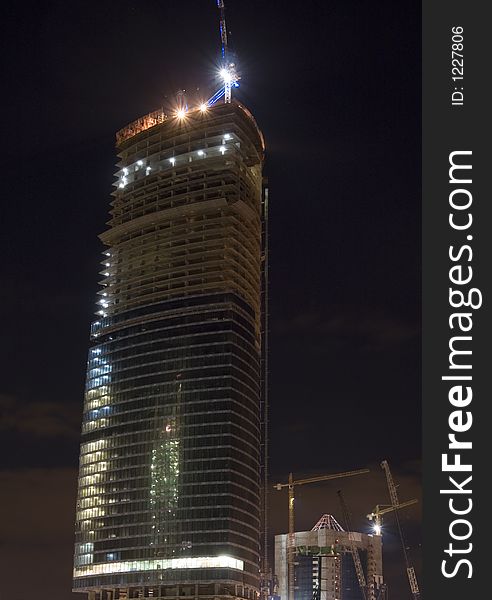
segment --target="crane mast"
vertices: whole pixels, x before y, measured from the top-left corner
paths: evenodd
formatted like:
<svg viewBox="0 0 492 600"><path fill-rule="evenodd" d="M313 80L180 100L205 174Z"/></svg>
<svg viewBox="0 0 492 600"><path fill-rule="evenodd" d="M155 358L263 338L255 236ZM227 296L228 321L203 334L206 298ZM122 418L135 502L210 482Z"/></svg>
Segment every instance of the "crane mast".
<svg viewBox="0 0 492 600"><path fill-rule="evenodd" d="M387 485L392 507L394 511L405 561L406 569L413 600L418 600L421 598L414 567L410 563L405 543L402 529L399 517L399 502L396 487L394 483L388 462L385 460L381 462L381 466L385 473L387 481Z"/></svg>
<svg viewBox="0 0 492 600"><path fill-rule="evenodd" d="M225 9L224 0L216 0L220 13L220 17L219 26L221 42L221 53L222 63L220 73L223 83L223 87L209 100L207 104L212 104L223 96L225 103L230 103L232 99L232 88L238 86L239 77L234 62L229 59L227 27L225 17Z"/></svg>
<svg viewBox="0 0 492 600"><path fill-rule="evenodd" d="M364 600L367 600L367 596L366 592L367 586L365 577L360 559L359 553L354 541L351 537L351 533L352 531L350 515L348 508L341 490L338 490L337 494L338 494L346 529L348 533L350 544L350 552L353 559L356 574L360 589ZM373 600L372 596L369 597Z"/></svg>
<svg viewBox="0 0 492 600"><path fill-rule="evenodd" d="M224 61L226 60L228 39L227 38L227 31L225 19L225 8L223 0L217 0L217 5L220 11L220 26L221 48L221 54Z"/></svg>

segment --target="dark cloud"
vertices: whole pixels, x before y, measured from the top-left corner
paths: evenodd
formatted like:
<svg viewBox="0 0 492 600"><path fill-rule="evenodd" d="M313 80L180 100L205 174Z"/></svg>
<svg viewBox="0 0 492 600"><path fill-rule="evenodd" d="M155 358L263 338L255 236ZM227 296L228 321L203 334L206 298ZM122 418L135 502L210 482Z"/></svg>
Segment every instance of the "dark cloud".
<svg viewBox="0 0 492 600"><path fill-rule="evenodd" d="M51 600L55 598L74 599L80 597L70 593L71 588L76 482L77 473L75 469L27 469L19 471L0 471L0 514L2 514L2 532L0 548L0 559L2 566L2 593L11 600L25 600L29 589L35 589L38 600Z"/></svg>
<svg viewBox="0 0 492 600"><path fill-rule="evenodd" d="M80 412L77 407L66 403L46 402L40 402L23 404L12 397L7 395L0 395L0 431L17 433L21 435L41 437L42 438L51 437L78 438L80 431Z"/></svg>
<svg viewBox="0 0 492 600"><path fill-rule="evenodd" d="M399 344L416 338L419 334L419 329L416 325L399 318L375 312L371 312L358 308L352 309L339 309L332 311L329 315L316 312L304 312L282 321L276 321L275 333L288 335L292 334L319 337L325 337L330 336L335 339L340 338L352 341L356 338L368 347L379 346L389 346Z"/></svg>

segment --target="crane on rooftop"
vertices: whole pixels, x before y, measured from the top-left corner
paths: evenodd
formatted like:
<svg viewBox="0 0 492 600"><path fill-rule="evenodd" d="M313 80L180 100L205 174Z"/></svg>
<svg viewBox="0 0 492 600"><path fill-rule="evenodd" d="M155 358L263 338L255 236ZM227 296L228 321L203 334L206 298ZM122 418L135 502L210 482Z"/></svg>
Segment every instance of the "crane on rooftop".
<svg viewBox="0 0 492 600"><path fill-rule="evenodd" d="M224 0L216 0L217 6L220 12L219 26L221 42L221 62L219 74L223 84L211 98L206 102L206 106L211 106L223 98L225 103L230 103L232 99L232 88L240 86L238 82L240 78L236 69L235 62L231 59L228 44L228 36L225 15L225 9Z"/></svg>
<svg viewBox="0 0 492 600"><path fill-rule="evenodd" d="M217 0L217 5L220 11L220 23L219 28L220 26L221 46L221 52L222 58L225 62L228 48L228 43L227 30L225 18L225 6L223 0Z"/></svg>
<svg viewBox="0 0 492 600"><path fill-rule="evenodd" d="M295 582L294 571L295 535L295 509L294 505L295 499L295 486L326 481L334 479L353 476L362 474L369 473L369 469L360 469L357 470L319 476L296 480L293 479L293 473L289 474L288 482L275 484L274 488L280 491L284 488L288 488L288 498L289 524L287 544L288 580L288 595L287 600L294 600L294 586Z"/></svg>

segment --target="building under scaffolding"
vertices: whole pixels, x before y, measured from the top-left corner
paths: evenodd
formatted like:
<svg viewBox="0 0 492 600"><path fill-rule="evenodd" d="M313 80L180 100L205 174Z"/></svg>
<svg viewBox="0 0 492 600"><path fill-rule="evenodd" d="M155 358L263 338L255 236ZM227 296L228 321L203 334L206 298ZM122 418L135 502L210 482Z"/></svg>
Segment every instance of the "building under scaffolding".
<svg viewBox="0 0 492 600"><path fill-rule="evenodd" d="M294 600L362 600L363 596L357 577L351 549L356 548L359 554L366 581L374 584L375 593L383 588L382 561L382 546L381 537L362 533L345 531L332 515L324 514L311 531L295 532L294 593ZM278 579L278 593L283 600L287 598L288 574L287 552L288 534L275 536L275 568Z"/></svg>
<svg viewBox="0 0 492 600"><path fill-rule="evenodd" d="M83 419L76 521L74 591L89 593L90 600L178 597L207 598L233 597L256 600L259 590L260 484L260 453L262 328L261 288L265 270L262 250L265 233L262 191L263 139L252 115L242 104L234 101L167 116L160 110L136 121L117 134L117 162L110 222L101 237L104 247L96 320L92 323Z"/></svg>

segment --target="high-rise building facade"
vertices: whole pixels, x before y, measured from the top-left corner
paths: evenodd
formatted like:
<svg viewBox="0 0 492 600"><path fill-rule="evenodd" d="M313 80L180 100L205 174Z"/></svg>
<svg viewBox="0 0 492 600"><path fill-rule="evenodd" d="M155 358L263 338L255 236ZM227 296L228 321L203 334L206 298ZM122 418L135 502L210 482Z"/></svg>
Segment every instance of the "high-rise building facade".
<svg viewBox="0 0 492 600"><path fill-rule="evenodd" d="M255 599L259 587L261 298L263 138L250 112L236 101L176 116L157 111L132 123L117 134L118 161L108 230L100 236L105 246L97 320L92 324L84 408L77 507L73 590L89 593L89 599L234 596Z"/></svg>

